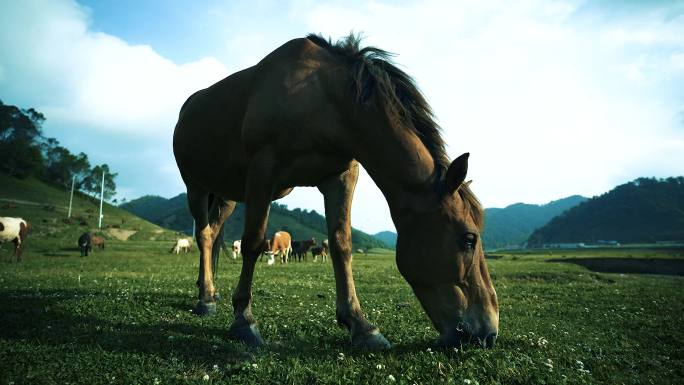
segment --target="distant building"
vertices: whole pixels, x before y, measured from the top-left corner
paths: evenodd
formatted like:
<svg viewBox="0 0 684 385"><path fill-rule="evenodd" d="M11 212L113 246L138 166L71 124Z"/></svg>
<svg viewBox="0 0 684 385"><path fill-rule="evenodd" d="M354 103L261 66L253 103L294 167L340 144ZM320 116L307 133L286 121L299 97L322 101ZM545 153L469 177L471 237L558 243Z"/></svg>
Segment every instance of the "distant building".
<svg viewBox="0 0 684 385"><path fill-rule="evenodd" d="M607 246L620 246L620 244L618 241L614 240L599 240L595 243L598 245Z"/></svg>

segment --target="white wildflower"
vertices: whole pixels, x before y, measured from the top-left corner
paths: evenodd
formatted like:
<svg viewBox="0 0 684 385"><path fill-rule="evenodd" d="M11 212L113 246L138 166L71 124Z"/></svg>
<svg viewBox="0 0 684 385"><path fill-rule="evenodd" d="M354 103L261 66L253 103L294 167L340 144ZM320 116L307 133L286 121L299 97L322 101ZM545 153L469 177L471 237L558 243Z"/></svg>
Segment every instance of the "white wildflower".
<svg viewBox="0 0 684 385"><path fill-rule="evenodd" d="M344 353L340 352L339 354L338 352L338 360L344 360L345 358Z"/></svg>
<svg viewBox="0 0 684 385"><path fill-rule="evenodd" d="M162 382L157 378L155 378L153 383L155 384L153 385L158 385Z"/></svg>
<svg viewBox="0 0 684 385"><path fill-rule="evenodd" d="M462 381L466 384L470 384L473 382L469 379L465 379Z"/></svg>
<svg viewBox="0 0 684 385"><path fill-rule="evenodd" d="M210 375L206 374L203 376L203 380L206 381L208 381L210 377L208 376Z"/></svg>
<svg viewBox="0 0 684 385"><path fill-rule="evenodd" d="M385 366L381 364L377 364L376 367L377 370L382 370L384 367Z"/></svg>
<svg viewBox="0 0 684 385"><path fill-rule="evenodd" d="M395 378L394 376L390 374L389 376L388 374L388 379L393 382L397 380Z"/></svg>
<svg viewBox="0 0 684 385"><path fill-rule="evenodd" d="M213 370L218 371L219 367L217 364L214 364L213 366Z"/></svg>
<svg viewBox="0 0 684 385"><path fill-rule="evenodd" d="M258 368L258 364L254 363L250 366L252 366L252 368L257 369Z"/></svg>

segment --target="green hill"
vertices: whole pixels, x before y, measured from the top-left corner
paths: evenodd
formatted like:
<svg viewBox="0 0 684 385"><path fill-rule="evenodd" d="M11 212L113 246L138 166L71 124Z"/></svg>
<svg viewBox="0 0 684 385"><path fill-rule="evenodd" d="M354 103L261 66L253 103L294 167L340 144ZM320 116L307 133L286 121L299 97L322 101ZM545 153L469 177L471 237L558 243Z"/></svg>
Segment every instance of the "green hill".
<svg viewBox="0 0 684 385"><path fill-rule="evenodd" d="M486 248L491 249L519 246L523 244L534 230L548 223L551 219L569 209L588 199L577 194L569 197L557 200L541 205L518 203L510 205L504 208L485 208L485 230L483 234L483 241Z"/></svg>
<svg viewBox="0 0 684 385"><path fill-rule="evenodd" d="M71 219L67 219L69 199L69 191L62 186L42 181L32 177L21 179L0 173L0 216L22 217L28 221L31 227L31 237L43 237L57 240L67 246L74 246L79 235L86 231L97 233L109 239L154 240L175 240L177 233L160 227L113 205L104 202L102 228L98 229L99 200L78 192L74 194Z"/></svg>
<svg viewBox="0 0 684 385"><path fill-rule="evenodd" d="M684 176L664 179L655 179L643 178L621 185L606 193L582 203L550 221L549 223L533 232L529 238L528 245L534 247L552 243L568 243L577 242L594 243L600 240L615 241L622 243L653 243L657 241L684 241Z"/></svg>
<svg viewBox="0 0 684 385"><path fill-rule="evenodd" d="M390 231L383 231L372 235L376 238L382 241L386 244L392 247L393 249L396 248L397 237L397 233Z"/></svg>
<svg viewBox="0 0 684 385"><path fill-rule="evenodd" d="M169 199L157 196L146 196L121 204L120 207L161 226L190 234L192 230L193 220L188 210L186 194L182 193L175 197ZM290 210L285 206L272 202L267 230L269 236L280 229L289 232L295 240L315 238L320 241L327 238L327 229L325 218L315 211L296 209ZM233 240L241 238L244 226L244 204L238 204L234 212L224 226L224 236L226 240ZM352 241L355 248L388 248L386 244L370 235L352 228Z"/></svg>

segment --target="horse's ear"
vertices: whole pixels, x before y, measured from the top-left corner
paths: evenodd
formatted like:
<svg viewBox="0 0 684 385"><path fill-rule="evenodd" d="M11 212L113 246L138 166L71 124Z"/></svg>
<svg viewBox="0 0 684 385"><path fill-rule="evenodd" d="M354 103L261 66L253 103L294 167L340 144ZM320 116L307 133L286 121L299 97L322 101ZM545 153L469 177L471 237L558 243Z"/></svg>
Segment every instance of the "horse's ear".
<svg viewBox="0 0 684 385"><path fill-rule="evenodd" d="M446 188L447 193L451 195L461 186L465 179L467 173L469 153L465 153L455 159L450 165L447 171L445 180Z"/></svg>

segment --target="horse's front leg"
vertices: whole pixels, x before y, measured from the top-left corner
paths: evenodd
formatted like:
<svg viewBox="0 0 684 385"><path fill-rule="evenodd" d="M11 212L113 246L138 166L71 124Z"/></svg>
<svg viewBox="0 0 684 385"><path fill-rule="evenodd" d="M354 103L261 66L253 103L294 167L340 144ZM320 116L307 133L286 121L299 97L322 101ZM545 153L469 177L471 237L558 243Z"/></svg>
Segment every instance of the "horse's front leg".
<svg viewBox="0 0 684 385"><path fill-rule="evenodd" d="M232 301L234 312L234 320L229 329L230 337L249 346L256 347L264 344L252 312L252 287L255 265L265 246L265 238L270 205L273 195L273 184L274 178L272 166L274 162L270 161L267 153L261 159L253 159L253 163L249 167L245 192L245 227L241 242L242 252L242 268L238 284L233 294ZM274 254L270 253L269 258L275 258Z"/></svg>
<svg viewBox="0 0 684 385"><path fill-rule="evenodd" d="M330 245L331 256L336 282L336 315L338 323L348 328L350 332L353 345L371 349L389 349L390 344L375 326L371 325L366 319L361 309L356 293L352 271L351 216L351 205L354 190L358 176L358 164L354 161L349 169L340 175L327 179L317 187L323 193L325 200L325 209Z"/></svg>

